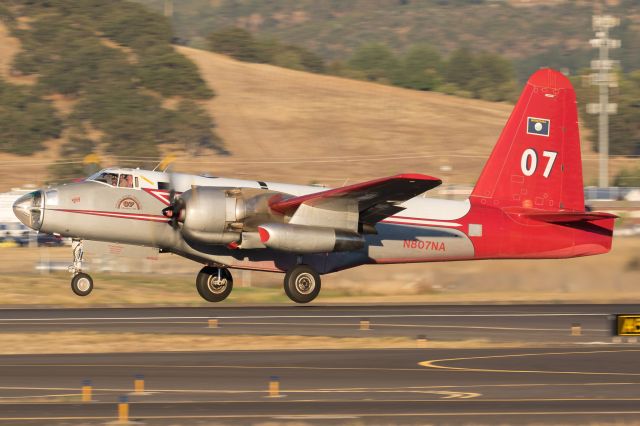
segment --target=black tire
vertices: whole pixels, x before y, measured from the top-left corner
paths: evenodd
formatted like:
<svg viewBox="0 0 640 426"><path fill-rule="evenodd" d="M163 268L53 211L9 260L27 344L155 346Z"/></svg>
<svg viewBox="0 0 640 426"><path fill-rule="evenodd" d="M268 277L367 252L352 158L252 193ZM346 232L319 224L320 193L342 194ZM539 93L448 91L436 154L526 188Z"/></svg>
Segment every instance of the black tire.
<svg viewBox="0 0 640 426"><path fill-rule="evenodd" d="M231 292L233 287L233 279L229 270L225 268L218 268L206 266L199 272L196 281L196 287L198 292L202 298L210 302L219 302L225 300ZM220 277L220 283L218 283L218 272Z"/></svg>
<svg viewBox="0 0 640 426"><path fill-rule="evenodd" d="M88 295L92 292L93 288L93 281L90 275L83 273L79 273L74 275L71 281L71 288L74 293L79 296L83 297Z"/></svg>
<svg viewBox="0 0 640 426"><path fill-rule="evenodd" d="M312 268L306 265L297 265L285 274L284 285L284 289L287 296L293 301L297 303L309 303L317 297L321 288L321 282L320 275Z"/></svg>

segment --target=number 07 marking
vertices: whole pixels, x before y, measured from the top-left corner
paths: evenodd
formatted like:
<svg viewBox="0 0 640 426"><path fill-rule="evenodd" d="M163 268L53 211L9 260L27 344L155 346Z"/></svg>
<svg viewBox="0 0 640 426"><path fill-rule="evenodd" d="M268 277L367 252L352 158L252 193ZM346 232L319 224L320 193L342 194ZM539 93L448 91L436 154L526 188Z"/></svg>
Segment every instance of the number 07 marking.
<svg viewBox="0 0 640 426"><path fill-rule="evenodd" d="M538 164L538 158L537 154L535 150L531 148L527 148L523 153L521 159L521 169L522 173L526 176L532 176L535 172L537 168ZM548 178L553 168L558 153L551 151L544 151L542 156L548 159L543 174L544 178Z"/></svg>
<svg viewBox="0 0 640 426"><path fill-rule="evenodd" d="M546 165L543 175L546 178L548 178L550 174L554 164L557 156L557 152L549 151L544 151L543 153L543 157L545 157L549 159Z"/></svg>

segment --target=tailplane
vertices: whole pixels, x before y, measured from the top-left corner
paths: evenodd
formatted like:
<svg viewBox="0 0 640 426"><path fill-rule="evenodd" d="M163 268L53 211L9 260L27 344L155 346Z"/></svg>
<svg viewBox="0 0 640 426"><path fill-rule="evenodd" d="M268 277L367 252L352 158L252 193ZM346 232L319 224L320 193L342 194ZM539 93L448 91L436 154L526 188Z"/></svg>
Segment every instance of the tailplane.
<svg viewBox="0 0 640 426"><path fill-rule="evenodd" d="M498 207L514 207L550 211L566 211L585 212L579 132L575 91L567 78L559 72L551 69L542 69L533 74L528 81L489 158L471 195L471 202Z"/></svg>

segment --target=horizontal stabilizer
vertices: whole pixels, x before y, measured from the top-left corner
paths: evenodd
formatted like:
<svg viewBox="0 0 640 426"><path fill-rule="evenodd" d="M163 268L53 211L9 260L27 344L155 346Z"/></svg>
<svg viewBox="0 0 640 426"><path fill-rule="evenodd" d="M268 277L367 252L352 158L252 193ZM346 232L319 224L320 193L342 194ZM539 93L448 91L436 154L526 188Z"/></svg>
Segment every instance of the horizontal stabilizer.
<svg viewBox="0 0 640 426"><path fill-rule="evenodd" d="M608 219L614 219L619 217L613 214L602 212L527 212L525 213L521 213L521 216L540 221L552 223L564 223L575 222L594 221Z"/></svg>

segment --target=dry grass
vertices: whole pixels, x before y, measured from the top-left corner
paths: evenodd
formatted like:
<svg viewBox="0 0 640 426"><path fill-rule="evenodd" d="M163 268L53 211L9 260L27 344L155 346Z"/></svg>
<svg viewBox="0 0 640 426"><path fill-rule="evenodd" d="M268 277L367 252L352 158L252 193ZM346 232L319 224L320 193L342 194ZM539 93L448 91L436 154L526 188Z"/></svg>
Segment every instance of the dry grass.
<svg viewBox="0 0 640 426"><path fill-rule="evenodd" d="M362 337L352 338L297 336L267 336L245 335L226 336L184 335L133 333L63 332L49 333L0 333L0 354L19 354L100 353L163 352L238 350L298 350L321 349L402 349L418 347L416 340L405 337ZM506 348L523 347L524 343L491 343L487 340L475 339L475 340L428 342L427 348Z"/></svg>

